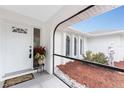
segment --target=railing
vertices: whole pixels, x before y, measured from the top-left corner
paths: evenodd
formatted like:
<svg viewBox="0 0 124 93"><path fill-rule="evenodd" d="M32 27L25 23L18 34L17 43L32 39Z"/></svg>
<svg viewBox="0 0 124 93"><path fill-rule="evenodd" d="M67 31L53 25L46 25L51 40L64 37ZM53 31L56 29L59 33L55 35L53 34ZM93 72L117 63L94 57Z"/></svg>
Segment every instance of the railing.
<svg viewBox="0 0 124 93"><path fill-rule="evenodd" d="M74 60L79 61L83 63L90 64L92 65L101 67L113 70L121 72L124 72L124 69L118 67L114 67L107 65L101 64L96 62L85 60L78 59L74 58L61 55L57 54L54 54L54 56L57 56L65 58Z"/></svg>

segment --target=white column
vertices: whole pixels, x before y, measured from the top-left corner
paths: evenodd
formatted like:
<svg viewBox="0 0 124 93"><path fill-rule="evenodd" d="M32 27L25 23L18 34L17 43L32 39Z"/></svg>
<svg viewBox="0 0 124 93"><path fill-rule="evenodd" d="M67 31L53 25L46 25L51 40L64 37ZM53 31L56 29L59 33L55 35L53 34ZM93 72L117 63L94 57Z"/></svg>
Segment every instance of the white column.
<svg viewBox="0 0 124 93"><path fill-rule="evenodd" d="M77 58L80 58L80 36L78 34L77 41Z"/></svg>
<svg viewBox="0 0 124 93"><path fill-rule="evenodd" d="M70 35L70 57L73 57L73 36L71 32Z"/></svg>
<svg viewBox="0 0 124 93"><path fill-rule="evenodd" d="M66 52L66 33L64 31L62 34L62 47L64 47L60 50L62 50L62 53L65 57L66 55L65 56Z"/></svg>

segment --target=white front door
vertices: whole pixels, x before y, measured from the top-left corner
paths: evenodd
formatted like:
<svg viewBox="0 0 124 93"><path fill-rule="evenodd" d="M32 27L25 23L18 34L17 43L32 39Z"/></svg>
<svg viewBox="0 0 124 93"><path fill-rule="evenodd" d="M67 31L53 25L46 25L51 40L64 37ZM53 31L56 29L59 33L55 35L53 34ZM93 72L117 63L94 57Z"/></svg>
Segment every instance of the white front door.
<svg viewBox="0 0 124 93"><path fill-rule="evenodd" d="M28 69L32 69L33 67L33 56L32 58L33 54L32 55L33 51L33 38L32 40L33 34L33 28L26 26L14 24L7 24L5 25L6 43L6 53L5 51L6 55L5 53L6 57L5 56L6 60L5 67L6 71L5 69L6 72L4 73L10 73L14 72ZM20 28L25 29L27 29L27 33L12 32L13 28L12 27ZM31 58L29 56L31 52ZM30 50L31 48L31 51Z"/></svg>

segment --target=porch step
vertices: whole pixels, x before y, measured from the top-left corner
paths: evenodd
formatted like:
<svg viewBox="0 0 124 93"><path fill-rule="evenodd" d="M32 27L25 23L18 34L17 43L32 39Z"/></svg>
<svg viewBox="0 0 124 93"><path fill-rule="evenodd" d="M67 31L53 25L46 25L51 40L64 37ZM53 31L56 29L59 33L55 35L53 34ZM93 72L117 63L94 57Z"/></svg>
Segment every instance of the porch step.
<svg viewBox="0 0 124 93"><path fill-rule="evenodd" d="M19 71L16 72L4 74L6 75L2 77L2 81L4 81L8 79L14 78L20 76L27 74L33 73L37 72L37 70L31 69L28 69Z"/></svg>

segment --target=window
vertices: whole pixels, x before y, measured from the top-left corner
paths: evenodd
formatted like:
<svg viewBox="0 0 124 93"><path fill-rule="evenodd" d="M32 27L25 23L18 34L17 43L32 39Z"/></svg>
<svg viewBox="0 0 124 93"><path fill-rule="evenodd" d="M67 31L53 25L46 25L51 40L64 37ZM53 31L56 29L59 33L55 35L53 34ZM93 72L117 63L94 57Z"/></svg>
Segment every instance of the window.
<svg viewBox="0 0 124 93"><path fill-rule="evenodd" d="M66 36L66 56L70 56L70 37L68 36Z"/></svg>
<svg viewBox="0 0 124 93"><path fill-rule="evenodd" d="M33 31L34 37L34 42L33 40L34 46L35 47L39 47L40 45L40 29L36 28L34 28L34 33Z"/></svg>
<svg viewBox="0 0 124 93"><path fill-rule="evenodd" d="M82 55L83 54L82 49L83 48L82 43L82 39L80 39L80 55Z"/></svg>
<svg viewBox="0 0 124 93"><path fill-rule="evenodd" d="M68 30L70 34L73 38L70 37L70 54L73 53L73 57L69 56L58 55L53 52L55 55L53 56L54 60L52 61L56 64L53 67L53 72L55 68L55 73L58 78L71 87L78 87L99 88L107 88L124 87L124 73L123 75L124 69L124 41L124 30L124 17L123 19L124 13L124 6L115 9L111 11L108 7L112 7L110 6L95 6L95 8L88 10L87 9L86 15L88 19L83 19L86 17L82 16L82 21L78 23L75 24L79 24L75 28L70 30L70 24L69 26L69 30ZM67 18L66 20L61 22L60 24L68 20ZM81 55L82 53L86 54L82 57ZM67 31L68 27L67 29L63 28L63 30ZM97 8L97 12L93 10ZM78 18L81 14L77 15ZM83 16L86 13L82 13ZM66 35L64 39L66 41ZM55 28L55 32L56 30L58 28ZM71 30L74 30L72 33ZM94 16L94 14L96 15L98 16ZM105 10L105 11L102 10L106 9ZM70 19L71 18L70 16L69 21ZM114 79L111 78L115 77L114 78ZM61 71L62 73L59 72ZM79 81L77 82L74 81Z"/></svg>
<svg viewBox="0 0 124 93"><path fill-rule="evenodd" d="M78 55L77 54L77 40L75 36L74 41L74 56Z"/></svg>

